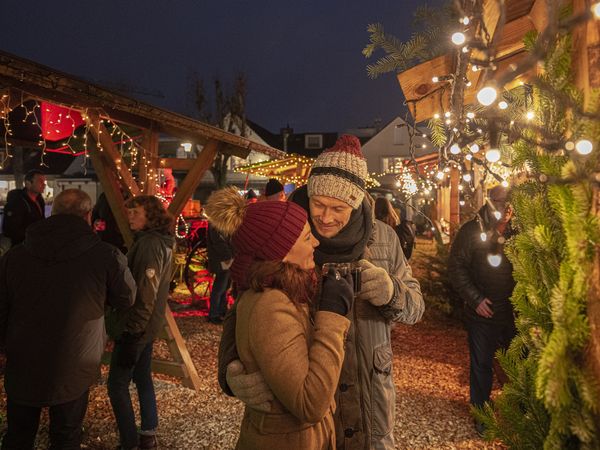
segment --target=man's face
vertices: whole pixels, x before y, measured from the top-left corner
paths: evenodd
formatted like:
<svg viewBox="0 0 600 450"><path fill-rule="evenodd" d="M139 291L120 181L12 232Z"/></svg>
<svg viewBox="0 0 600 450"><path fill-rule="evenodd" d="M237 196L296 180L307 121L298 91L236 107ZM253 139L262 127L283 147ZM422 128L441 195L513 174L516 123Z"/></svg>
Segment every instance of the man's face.
<svg viewBox="0 0 600 450"><path fill-rule="evenodd" d="M146 227L147 223L147 219L145 210L143 206L138 206L127 210L128 214L128 218L130 229L133 231L141 231Z"/></svg>
<svg viewBox="0 0 600 450"><path fill-rule="evenodd" d="M44 175L40 174L35 174L31 181L26 181L25 184L27 189L31 192L37 194L41 194L44 192L46 185L46 179Z"/></svg>
<svg viewBox="0 0 600 450"><path fill-rule="evenodd" d="M333 197L314 195L309 198L309 203L310 215L316 232L320 235L326 238L332 238L338 234L346 225L349 221L353 208L346 203Z"/></svg>
<svg viewBox="0 0 600 450"><path fill-rule="evenodd" d="M513 211L512 205L508 202L508 198L505 196L495 198L490 198L491 203L495 206L496 211L500 213L500 217L498 220L499 223L508 223L512 217Z"/></svg>

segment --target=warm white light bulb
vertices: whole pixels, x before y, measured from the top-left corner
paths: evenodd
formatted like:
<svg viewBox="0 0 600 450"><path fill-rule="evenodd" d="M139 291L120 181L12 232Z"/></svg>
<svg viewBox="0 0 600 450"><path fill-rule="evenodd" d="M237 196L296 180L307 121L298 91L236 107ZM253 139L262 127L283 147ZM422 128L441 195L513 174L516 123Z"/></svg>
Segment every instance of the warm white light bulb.
<svg viewBox="0 0 600 450"><path fill-rule="evenodd" d="M472 144L471 144L469 148L472 153L478 153L480 150L480 148L478 144L474 143Z"/></svg>
<svg viewBox="0 0 600 450"><path fill-rule="evenodd" d="M439 180L443 180L444 176L444 173L440 171L438 171L436 175L436 178Z"/></svg>
<svg viewBox="0 0 600 450"><path fill-rule="evenodd" d="M468 46L464 46L462 49L463 54L464 53L467 53L469 50Z"/></svg>
<svg viewBox="0 0 600 450"><path fill-rule="evenodd" d="M475 118L475 114L472 112L467 112L466 116L470 119L471 119Z"/></svg>
<svg viewBox="0 0 600 450"><path fill-rule="evenodd" d="M593 13L596 19L599 19L600 17L600 2L597 2L591 6L592 13Z"/></svg>
<svg viewBox="0 0 600 450"><path fill-rule="evenodd" d="M464 200L460 200L459 203L460 206L464 206L465 205L465 201Z"/></svg>
<svg viewBox="0 0 600 450"><path fill-rule="evenodd" d="M448 112L445 112L444 116L448 118L449 117L451 116L451 112L447 111Z"/></svg>
<svg viewBox="0 0 600 450"><path fill-rule="evenodd" d="M433 117L435 118L433 119L439 119L440 117L441 116L437 113L435 113Z"/></svg>
<svg viewBox="0 0 600 450"><path fill-rule="evenodd" d="M497 92L495 88L489 86L481 89L477 94L477 98L480 103L485 106L489 106L496 100L497 96Z"/></svg>
<svg viewBox="0 0 600 450"><path fill-rule="evenodd" d="M466 36L461 32L456 32L452 34L451 38L452 42L456 45L460 45L464 44L466 40Z"/></svg>
<svg viewBox="0 0 600 450"><path fill-rule="evenodd" d="M508 103L505 101L501 101L498 103L498 107L502 110L507 109L508 107Z"/></svg>
<svg viewBox="0 0 600 450"><path fill-rule="evenodd" d="M486 233L482 232L480 235L480 237L481 241L485 242L487 240L487 236Z"/></svg>
<svg viewBox="0 0 600 450"><path fill-rule="evenodd" d="M455 155L459 154L461 151L460 146L457 144L453 144L450 148L450 152Z"/></svg>
<svg viewBox="0 0 600 450"><path fill-rule="evenodd" d="M486 151L485 158L490 162L496 162L500 160L501 154L499 150L497 149L490 149Z"/></svg>
<svg viewBox="0 0 600 450"><path fill-rule="evenodd" d="M493 214L496 219L496 220L500 220L502 216L502 214L498 211L494 211Z"/></svg>
<svg viewBox="0 0 600 450"><path fill-rule="evenodd" d="M435 76L433 77L432 78L432 82L434 83L438 83L439 81L439 77Z"/></svg>
<svg viewBox="0 0 600 450"><path fill-rule="evenodd" d="M470 22L470 18L467 16L464 17L460 20L458 21L460 22L464 24L464 25L468 25Z"/></svg>
<svg viewBox="0 0 600 450"><path fill-rule="evenodd" d="M469 182L470 182L472 178L470 174L468 173L463 174L463 177L462 177L464 181Z"/></svg>
<svg viewBox="0 0 600 450"><path fill-rule="evenodd" d="M593 149L593 146L592 142L586 139L578 140L575 144L575 149L578 153L583 155L587 155L591 153Z"/></svg>
<svg viewBox="0 0 600 450"><path fill-rule="evenodd" d="M473 72L477 72L479 69L477 65L473 65L471 69Z"/></svg>
<svg viewBox="0 0 600 450"><path fill-rule="evenodd" d="M466 160L471 161L473 157L471 154L466 154L465 157Z"/></svg>
<svg viewBox="0 0 600 450"><path fill-rule="evenodd" d="M487 257L488 263L493 267L498 267L501 263L502 258L501 255L495 254L489 254Z"/></svg>
<svg viewBox="0 0 600 450"><path fill-rule="evenodd" d="M527 111L526 115L526 119L528 120L532 120L535 116L535 113L532 111Z"/></svg>
<svg viewBox="0 0 600 450"><path fill-rule="evenodd" d="M509 186L509 183L505 180L504 179L501 183L502 187L506 187L505 188Z"/></svg>

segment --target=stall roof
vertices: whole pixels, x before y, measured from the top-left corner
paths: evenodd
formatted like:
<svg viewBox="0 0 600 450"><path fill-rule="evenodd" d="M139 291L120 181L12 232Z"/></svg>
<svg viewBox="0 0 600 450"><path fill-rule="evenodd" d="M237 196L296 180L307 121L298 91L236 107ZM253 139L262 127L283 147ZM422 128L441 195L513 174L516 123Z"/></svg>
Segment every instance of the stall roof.
<svg viewBox="0 0 600 450"><path fill-rule="evenodd" d="M200 144L204 144L210 140L216 140L224 144L221 150L243 158L251 151L262 153L274 158L286 157L285 153L275 148L258 143L199 121L143 102L80 79L74 76L28 60L0 51L0 97L8 98L12 105L3 102L5 108L7 105L9 110L28 99L38 99L56 103L71 108L83 111L92 109L97 111L100 117L139 128L164 133Z"/></svg>

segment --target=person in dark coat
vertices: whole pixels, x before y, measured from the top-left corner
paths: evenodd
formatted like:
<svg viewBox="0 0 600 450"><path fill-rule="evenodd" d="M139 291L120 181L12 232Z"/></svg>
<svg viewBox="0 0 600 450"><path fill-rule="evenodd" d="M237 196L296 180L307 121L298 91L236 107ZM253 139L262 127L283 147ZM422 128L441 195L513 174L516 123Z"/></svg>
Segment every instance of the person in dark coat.
<svg viewBox="0 0 600 450"><path fill-rule="evenodd" d="M69 188L55 197L51 217L31 225L27 230L24 243L9 250L0 261L0 341L6 352L5 388L7 396L7 415L8 429L2 443L2 449L33 449L42 407L49 407L50 425L50 441L52 449L80 449L81 427L87 407L89 388L100 376L100 362L106 342L104 319L105 306L122 309L132 306L136 289L124 255L112 246L101 241L91 229L91 200L85 192Z"/></svg>
<svg viewBox="0 0 600 450"><path fill-rule="evenodd" d="M230 242L209 222L207 237L208 270L215 275L210 295L210 306L208 318L209 322L216 324L221 324L227 311L227 292L230 282L230 273L229 269L233 260L233 253Z"/></svg>
<svg viewBox="0 0 600 450"><path fill-rule="evenodd" d="M413 227L412 222L405 219L401 220L388 199L384 197L378 197L375 201L375 217L393 228L399 239L404 254L407 260L409 260L415 246L415 233Z"/></svg>
<svg viewBox="0 0 600 450"><path fill-rule="evenodd" d="M119 229L113 213L104 192L99 197L92 211L92 222L97 233L102 240L111 244L118 248L125 254L127 251L123 237Z"/></svg>
<svg viewBox="0 0 600 450"><path fill-rule="evenodd" d="M110 318L111 334L115 341L107 383L108 393L118 426L122 449L151 449L157 447L156 430L158 423L158 414L151 370L153 343L163 326L167 300L172 272L172 261L175 242L174 233L174 219L167 211L159 199L153 196L143 195L131 199L126 203L130 228L135 234L134 243L127 255L128 263L137 284L137 293L134 306L124 314ZM139 435L137 428L129 390L129 386L132 379L136 385L140 407L141 425Z"/></svg>
<svg viewBox="0 0 600 450"><path fill-rule="evenodd" d="M286 195L284 190L284 186L275 178L270 178L265 186L264 197L265 200L280 201L287 201Z"/></svg>
<svg viewBox="0 0 600 450"><path fill-rule="evenodd" d="M11 240L11 246L14 246L24 241L26 230L30 225L45 218L45 203L42 195L46 186L46 178L42 171L33 169L25 174L25 188L12 190L7 195L7 202L4 208L3 229L3 235Z"/></svg>
<svg viewBox="0 0 600 450"><path fill-rule="evenodd" d="M455 290L465 302L465 322L467 327L470 356L470 401L473 406L482 407L490 398L493 379L493 362L496 349L507 349L516 332L513 309L510 299L515 285L512 265L504 253L504 243L514 234L511 225L512 209L508 201L508 190L500 185L490 190L488 200L475 217L460 228L451 246L448 268L450 279ZM476 422L477 431L481 434L484 430L482 423Z"/></svg>

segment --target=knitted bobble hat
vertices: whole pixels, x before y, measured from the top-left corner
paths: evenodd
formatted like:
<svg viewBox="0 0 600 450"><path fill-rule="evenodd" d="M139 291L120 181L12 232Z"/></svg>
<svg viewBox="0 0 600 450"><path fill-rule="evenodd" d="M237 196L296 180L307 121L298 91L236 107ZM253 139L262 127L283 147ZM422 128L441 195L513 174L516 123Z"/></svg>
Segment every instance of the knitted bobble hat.
<svg viewBox="0 0 600 450"><path fill-rule="evenodd" d="M308 181L308 196L319 195L336 198L348 204L355 209L360 206L364 197L368 172L366 161L362 153L359 139L351 135L342 135L337 140L334 146L321 153L313 164Z"/></svg>
<svg viewBox="0 0 600 450"><path fill-rule="evenodd" d="M298 239L307 221L307 213L303 208L293 202L266 201L249 204L240 196L234 186L214 192L208 199L205 210L211 224L224 235L231 237L234 251L234 261L230 269L233 279L242 288L246 288L248 284L246 278L247 272L254 261L272 261L283 260Z"/></svg>

